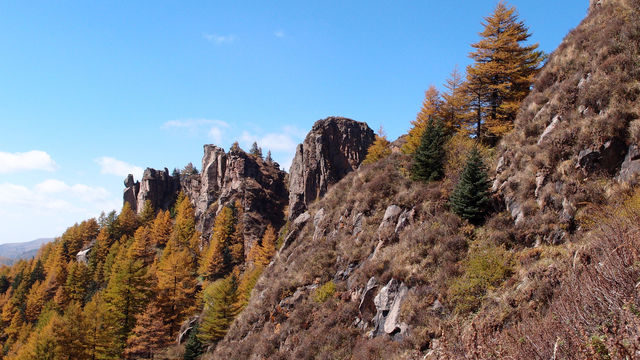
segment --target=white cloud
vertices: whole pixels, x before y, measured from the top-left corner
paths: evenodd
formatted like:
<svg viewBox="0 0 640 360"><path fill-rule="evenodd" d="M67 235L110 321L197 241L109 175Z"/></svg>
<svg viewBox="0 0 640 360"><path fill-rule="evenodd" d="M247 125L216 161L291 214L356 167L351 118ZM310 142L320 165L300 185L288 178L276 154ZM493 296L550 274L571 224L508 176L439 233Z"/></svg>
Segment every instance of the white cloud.
<svg viewBox="0 0 640 360"><path fill-rule="evenodd" d="M30 188L5 182L0 184L0 204L11 206L20 206L30 212L34 211L38 213L47 212L51 210L69 212L81 212L86 211L85 206L98 208L112 201L109 192L105 189L101 187L93 187L82 184L68 185L60 180L48 179Z"/></svg>
<svg viewBox="0 0 640 360"><path fill-rule="evenodd" d="M63 182L59 180L53 179L49 179L40 183L35 186L35 190L40 193L46 194L47 193L59 193L68 190L69 187Z"/></svg>
<svg viewBox="0 0 640 360"><path fill-rule="evenodd" d="M103 174L114 175L120 176L124 178L129 174L133 174L136 179L140 179L142 177L143 171L142 167L135 166L126 162L110 157L104 156L94 160L101 168L100 172Z"/></svg>
<svg viewBox="0 0 640 360"><path fill-rule="evenodd" d="M212 43L220 45L221 44L228 43L232 43L236 40L236 36L232 34L225 35L211 34L205 33L204 35L203 33L203 38Z"/></svg>
<svg viewBox="0 0 640 360"><path fill-rule="evenodd" d="M285 32L283 30L277 30L274 32L274 36L280 38L286 37L284 36L286 35Z"/></svg>
<svg viewBox="0 0 640 360"><path fill-rule="evenodd" d="M223 142L222 138L223 132L219 127L211 127L209 131L209 136L212 140L214 143L219 145Z"/></svg>
<svg viewBox="0 0 640 360"><path fill-rule="evenodd" d="M58 166L47 152L36 150L20 153L14 153L0 152L0 173L12 173L21 171L34 170L52 171L56 170Z"/></svg>
<svg viewBox="0 0 640 360"><path fill-rule="evenodd" d="M189 135L194 136L202 134L206 134L215 144L221 146L224 139L224 135L230 127L230 125L224 121L211 119L197 118L193 119L183 119L168 121L163 124L162 128L167 129L181 129L189 134Z"/></svg>
<svg viewBox="0 0 640 360"><path fill-rule="evenodd" d="M66 228L74 223L99 215L101 211L108 212L119 208L123 205L120 196L112 196L105 188L83 184L70 185L56 179L48 179L30 187L5 182L0 184L0 208L7 210L0 218L0 228L3 229L0 243L32 240L39 237L59 236ZM32 226L37 219L38 226Z"/></svg>

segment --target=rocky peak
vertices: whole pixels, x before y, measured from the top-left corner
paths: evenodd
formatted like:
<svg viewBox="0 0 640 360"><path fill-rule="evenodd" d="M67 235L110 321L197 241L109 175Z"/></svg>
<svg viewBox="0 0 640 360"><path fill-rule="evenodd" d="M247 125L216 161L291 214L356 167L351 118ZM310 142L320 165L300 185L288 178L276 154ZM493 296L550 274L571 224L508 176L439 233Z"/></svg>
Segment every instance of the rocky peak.
<svg viewBox="0 0 640 360"><path fill-rule="evenodd" d="M375 139L375 135L372 129L365 123L341 117L329 117L315 123L302 144L298 145L290 170L289 193L289 218L293 219L305 211L308 204L319 198L326 193L329 186L335 184L347 174L357 168L364 159L368 149Z"/></svg>
<svg viewBox="0 0 640 360"><path fill-rule="evenodd" d="M129 203L132 209L138 213L142 210L146 201L150 200L155 209L166 209L170 207L180 189L180 180L170 175L168 169L160 170L146 168L140 182L134 182L133 175L129 174L125 181L124 201Z"/></svg>
<svg viewBox="0 0 640 360"><path fill-rule="evenodd" d="M201 172L190 173L172 177L166 168L162 171L147 168L140 183L134 181L133 176L129 175L125 181L124 201L129 202L135 211L141 211L145 201L150 200L156 209L169 209L180 191L184 191L194 205L196 218L196 227L203 235L203 239L209 238L216 214L226 205L240 203L245 213L240 221L244 224L245 237L245 250L249 248L262 234L267 224L272 223L276 228L282 225L287 198L286 187L284 183L285 172L280 170L277 163L267 162L260 158L246 153L238 147L231 149L228 153L218 146L212 145L204 145L204 153Z"/></svg>
<svg viewBox="0 0 640 360"><path fill-rule="evenodd" d="M201 172L197 190L191 186L187 192L194 194L189 198L194 199L198 231L202 232L205 237L209 237L215 215L226 205L239 202L244 209L244 218L239 220L244 224L245 238L246 245L252 245L261 235L265 226L269 223L273 224L276 228L282 224L287 198L286 187L284 181L286 173L280 170L278 163L269 163L259 157L248 154L239 148L233 148L226 154L223 149L213 145L205 145Z"/></svg>

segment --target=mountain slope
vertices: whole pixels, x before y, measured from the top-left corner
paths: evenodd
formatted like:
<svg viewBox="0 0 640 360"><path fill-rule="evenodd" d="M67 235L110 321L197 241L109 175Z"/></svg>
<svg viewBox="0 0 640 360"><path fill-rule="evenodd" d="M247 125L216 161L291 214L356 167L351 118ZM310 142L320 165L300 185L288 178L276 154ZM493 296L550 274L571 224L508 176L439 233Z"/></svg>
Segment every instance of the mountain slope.
<svg viewBox="0 0 640 360"><path fill-rule="evenodd" d="M640 66L637 61L640 56L640 5L636 0L594 1L589 15L577 28L571 31L551 57L539 75L530 96L524 101L513 132L508 135L500 145L501 156L498 162L494 189L502 195L507 209L522 229L528 243L557 243L566 240L566 235L580 225L576 221L584 214L584 204L603 204L617 188L616 184L634 182L635 175L640 169L637 159L640 139L640 108L637 101L640 94Z"/></svg>
<svg viewBox="0 0 640 360"><path fill-rule="evenodd" d="M482 226L475 228L449 212L447 199L457 175L450 171L442 182L424 186L410 181L405 175L409 158L398 154L349 175L294 221L293 233L254 289L248 308L240 315L210 358L218 359L365 358L534 358L633 358L640 354L637 311L640 301L635 284L640 275L638 267L639 196L634 189L638 155L640 110L636 102L640 92L640 1L595 1L586 19L568 35L541 72L529 97L524 101L514 129L499 145L494 174L497 212ZM456 142L450 142L448 154L459 153Z"/></svg>
<svg viewBox="0 0 640 360"><path fill-rule="evenodd" d="M32 241L21 243L14 243L0 244L0 264L10 265L17 260L22 259L26 259L34 257L37 253L37 252L43 244L53 241L53 238L41 238Z"/></svg>

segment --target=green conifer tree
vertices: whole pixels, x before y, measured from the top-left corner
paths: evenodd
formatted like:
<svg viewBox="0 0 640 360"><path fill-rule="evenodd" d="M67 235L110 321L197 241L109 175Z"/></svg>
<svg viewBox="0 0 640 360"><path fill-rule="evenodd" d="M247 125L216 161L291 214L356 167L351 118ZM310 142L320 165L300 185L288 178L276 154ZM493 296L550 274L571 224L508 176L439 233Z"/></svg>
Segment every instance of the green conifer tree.
<svg viewBox="0 0 640 360"><path fill-rule="evenodd" d="M444 146L447 140L445 130L440 120L431 117L428 122L424 132L423 132L420 143L414 155L414 162L411 171L412 179L427 182L439 180L444 176L444 160L446 152Z"/></svg>
<svg viewBox="0 0 640 360"><path fill-rule="evenodd" d="M484 218L489 209L490 204L489 189L489 182L487 173L483 161L477 148L473 148L470 153L466 164L459 181L450 198L451 207L454 212L463 218L475 224L480 223Z"/></svg>
<svg viewBox="0 0 640 360"><path fill-rule="evenodd" d="M191 330L188 338L185 344L185 351L183 357L184 360L196 360L204 351L203 345L198 337L199 330L199 326L196 324Z"/></svg>
<svg viewBox="0 0 640 360"><path fill-rule="evenodd" d="M204 294L205 306L202 322L199 329L198 337L202 343L210 345L216 343L225 336L231 323L239 311L237 284L236 274L231 274L228 278L218 280L207 287Z"/></svg>

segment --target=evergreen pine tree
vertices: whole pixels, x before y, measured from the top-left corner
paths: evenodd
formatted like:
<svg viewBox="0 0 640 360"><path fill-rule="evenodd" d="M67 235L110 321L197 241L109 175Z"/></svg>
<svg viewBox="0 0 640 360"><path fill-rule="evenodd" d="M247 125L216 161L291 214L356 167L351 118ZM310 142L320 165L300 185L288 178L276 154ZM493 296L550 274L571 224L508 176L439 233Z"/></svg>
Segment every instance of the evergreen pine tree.
<svg viewBox="0 0 640 360"><path fill-rule="evenodd" d="M189 334L188 338L185 344L185 351L183 357L184 360L196 360L205 350L201 342L198 337L199 327L197 323L191 330Z"/></svg>
<svg viewBox="0 0 640 360"><path fill-rule="evenodd" d="M477 148L473 148L470 153L465 167L460 177L459 181L450 198L451 207L454 212L463 218L471 222L476 224L482 221L489 209L490 202L489 191L489 183L488 176L479 152Z"/></svg>
<svg viewBox="0 0 640 360"><path fill-rule="evenodd" d="M254 142L251 147L250 152L252 155L262 158L262 149L258 146L257 142Z"/></svg>
<svg viewBox="0 0 640 360"><path fill-rule="evenodd" d="M444 164L446 136L444 128L441 121L432 117L428 122L425 130L422 135L421 141L414 155L414 162L411 168L412 179L427 182L439 180L444 176Z"/></svg>

